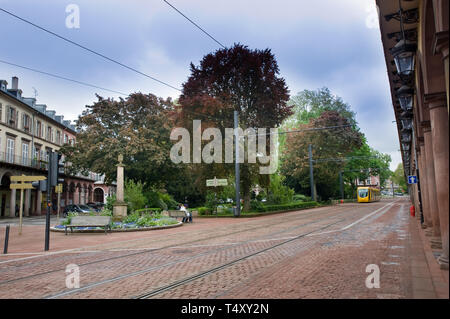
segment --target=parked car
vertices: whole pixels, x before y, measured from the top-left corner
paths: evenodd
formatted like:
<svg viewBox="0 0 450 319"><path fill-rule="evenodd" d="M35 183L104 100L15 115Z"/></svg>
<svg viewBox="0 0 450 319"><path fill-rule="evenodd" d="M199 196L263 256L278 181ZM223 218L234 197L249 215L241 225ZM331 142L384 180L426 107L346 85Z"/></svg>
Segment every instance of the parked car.
<svg viewBox="0 0 450 319"><path fill-rule="evenodd" d="M68 205L64 208L63 215L65 217L67 217L67 215L69 212L86 213L97 212L93 208L87 205L77 204L79 205Z"/></svg>
<svg viewBox="0 0 450 319"><path fill-rule="evenodd" d="M85 205L87 205L94 209L95 211L99 212L104 208L105 204L100 202L90 202Z"/></svg>

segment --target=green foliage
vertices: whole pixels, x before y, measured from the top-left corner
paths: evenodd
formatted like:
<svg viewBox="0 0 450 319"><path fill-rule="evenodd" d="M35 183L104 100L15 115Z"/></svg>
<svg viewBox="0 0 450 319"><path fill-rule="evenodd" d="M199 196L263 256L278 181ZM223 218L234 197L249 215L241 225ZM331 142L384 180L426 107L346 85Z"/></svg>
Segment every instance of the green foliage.
<svg viewBox="0 0 450 319"><path fill-rule="evenodd" d="M285 210L302 209L316 207L320 204L314 201L309 201L311 202L298 202L282 204L274 205L261 205L258 209L257 207L256 211L261 212L280 211Z"/></svg>
<svg viewBox="0 0 450 319"><path fill-rule="evenodd" d="M212 211L210 208L206 207L198 207L197 209L198 213L200 216L207 215L211 215L211 211Z"/></svg>
<svg viewBox="0 0 450 319"><path fill-rule="evenodd" d="M113 211L113 204L115 203L116 199L116 195L114 194L112 195L107 197L105 207L104 209L106 210Z"/></svg>
<svg viewBox="0 0 450 319"><path fill-rule="evenodd" d="M146 203L146 199L144 195L143 194L143 189L144 185L140 182L134 182L133 180L129 180L125 182L124 199L128 206L130 212L131 211L132 212L138 209L140 209L144 207Z"/></svg>
<svg viewBox="0 0 450 319"><path fill-rule="evenodd" d="M268 202L272 204L282 204L291 202L295 191L287 186L283 185L284 177L278 174L270 175L270 184L269 189Z"/></svg>
<svg viewBox="0 0 450 319"><path fill-rule="evenodd" d="M302 201L304 202L311 201L311 197L306 196L302 194L294 194L293 197L293 201L295 202Z"/></svg>
<svg viewBox="0 0 450 319"><path fill-rule="evenodd" d="M392 180L394 183L399 185L400 189L404 191L402 192L407 192L408 188L406 183L405 172L404 174L403 164L401 163L399 163L397 167L392 176Z"/></svg>

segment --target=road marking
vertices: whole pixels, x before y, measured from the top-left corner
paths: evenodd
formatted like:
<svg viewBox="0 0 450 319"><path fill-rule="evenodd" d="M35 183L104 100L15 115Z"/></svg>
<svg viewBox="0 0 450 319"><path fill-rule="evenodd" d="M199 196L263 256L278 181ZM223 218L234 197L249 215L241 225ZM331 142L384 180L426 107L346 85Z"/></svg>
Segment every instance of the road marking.
<svg viewBox="0 0 450 319"><path fill-rule="evenodd" d="M340 232L348 229L356 225L364 220L385 209L385 211L380 214L380 216L387 212L397 201L395 201L384 206L365 216L354 222L340 229L317 233L313 233L306 236L312 236L326 234L337 232Z"/></svg>

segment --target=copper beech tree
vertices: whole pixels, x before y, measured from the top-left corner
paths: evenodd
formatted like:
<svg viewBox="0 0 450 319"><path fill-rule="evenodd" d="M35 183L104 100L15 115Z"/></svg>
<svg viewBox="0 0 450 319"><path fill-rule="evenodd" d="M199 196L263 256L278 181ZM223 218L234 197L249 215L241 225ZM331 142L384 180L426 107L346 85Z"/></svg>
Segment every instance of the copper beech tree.
<svg viewBox="0 0 450 319"><path fill-rule="evenodd" d="M239 127L244 130L248 128L274 128L279 126L288 116L292 114L291 107L287 105L289 98L289 92L284 79L279 76L279 70L277 62L270 49L260 50L252 50L242 44L236 44L232 47L218 50L203 57L198 67L191 63L191 74L184 84L177 109L178 124L192 130L192 119L202 119L202 130L208 127L215 127L222 131L226 128L233 128L233 111L239 111ZM244 201L244 210L250 210L250 189L254 183L268 179L259 177L258 163L254 164L243 163L241 167L241 188ZM202 163L201 168L206 176L210 173L228 175L233 175L234 165L217 163L207 164Z"/></svg>

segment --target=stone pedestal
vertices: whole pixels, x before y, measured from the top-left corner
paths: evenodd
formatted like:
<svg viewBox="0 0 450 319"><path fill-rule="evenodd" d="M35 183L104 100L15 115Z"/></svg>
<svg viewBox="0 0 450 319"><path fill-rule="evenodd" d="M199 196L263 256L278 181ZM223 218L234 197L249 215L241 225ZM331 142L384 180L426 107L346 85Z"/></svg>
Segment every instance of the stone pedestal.
<svg viewBox="0 0 450 319"><path fill-rule="evenodd" d="M113 216L118 217L126 217L127 215L127 204L125 203L120 203L116 201L117 202L113 204Z"/></svg>
<svg viewBox="0 0 450 319"><path fill-rule="evenodd" d="M120 155L118 156L119 163L117 166L117 176L116 183L117 181L116 201L113 205L113 216L120 217L126 217L127 215L127 205L124 201L124 166L122 162L124 156Z"/></svg>

